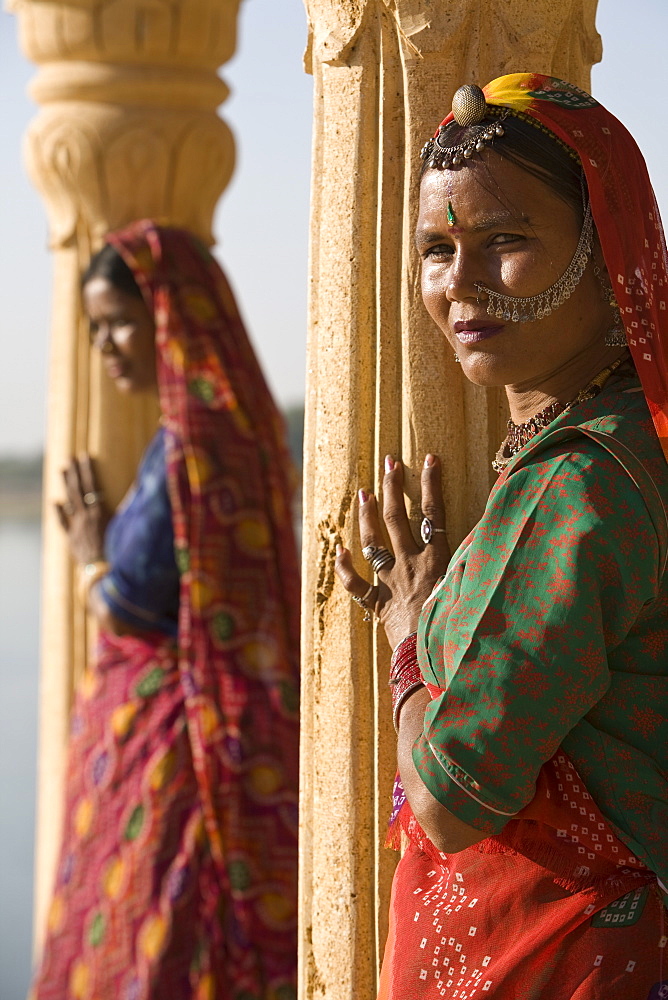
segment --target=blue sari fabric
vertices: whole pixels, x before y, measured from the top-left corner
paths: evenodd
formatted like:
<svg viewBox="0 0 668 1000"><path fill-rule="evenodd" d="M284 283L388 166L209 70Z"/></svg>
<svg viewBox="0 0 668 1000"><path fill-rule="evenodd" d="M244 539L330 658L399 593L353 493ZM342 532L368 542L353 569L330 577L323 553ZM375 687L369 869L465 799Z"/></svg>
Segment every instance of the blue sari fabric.
<svg viewBox="0 0 668 1000"><path fill-rule="evenodd" d="M105 538L105 555L112 568L100 585L100 592L113 615L135 628L160 631L173 636L177 635L179 599L179 576L174 553L174 537L171 508L166 479L165 444L166 432L162 426L150 442L143 456L134 485L108 526Z"/></svg>

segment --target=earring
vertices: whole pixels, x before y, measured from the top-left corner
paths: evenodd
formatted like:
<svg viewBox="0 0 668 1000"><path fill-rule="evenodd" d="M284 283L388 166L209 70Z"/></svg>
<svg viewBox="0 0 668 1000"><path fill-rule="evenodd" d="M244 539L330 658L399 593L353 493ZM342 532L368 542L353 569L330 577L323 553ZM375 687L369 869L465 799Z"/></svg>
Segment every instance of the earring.
<svg viewBox="0 0 668 1000"><path fill-rule="evenodd" d="M604 342L607 347L627 346L626 334L618 304L612 287L606 273L603 272L597 263L594 263L593 268L595 274L601 285L604 297L613 311L614 317L612 324L608 331L606 332Z"/></svg>
<svg viewBox="0 0 668 1000"><path fill-rule="evenodd" d="M454 362L457 364L461 364L459 356L456 354L454 354L453 359L454 357Z"/></svg>
<svg viewBox="0 0 668 1000"><path fill-rule="evenodd" d="M610 347L619 346L627 346L626 333L620 315L617 309L615 319L612 326L605 335L605 345Z"/></svg>

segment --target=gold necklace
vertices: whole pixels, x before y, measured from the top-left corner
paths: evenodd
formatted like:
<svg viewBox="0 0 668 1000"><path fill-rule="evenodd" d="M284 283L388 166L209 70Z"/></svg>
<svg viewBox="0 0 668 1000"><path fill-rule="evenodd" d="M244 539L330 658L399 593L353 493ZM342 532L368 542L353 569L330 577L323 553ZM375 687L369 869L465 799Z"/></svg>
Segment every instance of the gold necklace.
<svg viewBox="0 0 668 1000"><path fill-rule="evenodd" d="M627 360L629 356L622 356L603 370L584 387L571 402L564 404L557 401L550 404L522 424L515 424L510 418L507 424L508 434L502 443L492 463L493 470L499 473L504 470L518 452L534 437L562 413L568 411L575 406L598 395L609 377Z"/></svg>

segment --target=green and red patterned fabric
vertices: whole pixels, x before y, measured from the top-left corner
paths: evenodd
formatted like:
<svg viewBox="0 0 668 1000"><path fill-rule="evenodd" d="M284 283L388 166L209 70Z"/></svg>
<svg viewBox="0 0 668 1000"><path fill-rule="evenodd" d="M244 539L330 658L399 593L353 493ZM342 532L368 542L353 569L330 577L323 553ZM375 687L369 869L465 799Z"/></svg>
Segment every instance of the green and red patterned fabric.
<svg viewBox="0 0 668 1000"><path fill-rule="evenodd" d="M612 376L599 396L558 417L522 450L499 477L482 518L454 555L447 572L423 608L417 647L423 676L431 694L423 734L414 747L414 762L425 784L445 808L489 837L458 855L442 855L428 842L397 787L396 819L411 841L395 875L380 1000L490 997L529 1000L658 1000L666 974L667 922L659 878L668 883L668 580L663 572L668 544L668 526L660 497L668 497L668 469L635 374Z"/></svg>
<svg viewBox="0 0 668 1000"><path fill-rule="evenodd" d="M586 176L593 214L637 372L619 368L596 397L565 412L527 444L500 475L479 523L462 543L425 606L419 623L418 657L432 699L412 755L419 775L436 799L454 815L488 836L459 854L440 854L420 829L397 780L390 843L401 828L409 841L395 875L379 1000L462 1000L487 996L503 1000L655 1000L668 994L668 922L665 905L668 882L668 575L664 572L668 547L668 314L667 255L660 218L642 155L626 129L588 94L562 81L534 74L513 74L484 87L487 102L529 118L577 152Z"/></svg>
<svg viewBox="0 0 668 1000"><path fill-rule="evenodd" d="M33 990L37 1000L288 1000L296 997L299 647L299 577L291 511L292 466L284 440L284 428L261 373L226 280L207 248L188 233L142 221L108 237L131 269L155 319L159 391L167 445L166 461L177 559L181 575L177 645L161 635L115 638L105 634L75 704L67 786L66 828L44 959Z"/></svg>
<svg viewBox="0 0 668 1000"><path fill-rule="evenodd" d="M448 572L424 606L419 625L419 654L423 676L436 695L427 709L424 734L414 749L415 762L425 783L444 806L471 825L492 835L501 832L510 818L531 806L541 767L561 749L567 753L595 801L629 849L668 885L668 575L664 575L668 527L651 483L668 497L668 470L636 379L613 377L598 397L564 414L537 435L500 475L481 519L453 556ZM590 431L608 436L615 454L587 435ZM641 482L635 458L650 475Z"/></svg>

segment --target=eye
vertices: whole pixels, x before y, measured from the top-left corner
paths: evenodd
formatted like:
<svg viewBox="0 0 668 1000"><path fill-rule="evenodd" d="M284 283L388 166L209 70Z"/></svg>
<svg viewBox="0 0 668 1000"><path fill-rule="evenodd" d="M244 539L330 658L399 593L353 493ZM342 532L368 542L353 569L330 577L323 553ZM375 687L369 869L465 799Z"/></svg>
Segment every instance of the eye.
<svg viewBox="0 0 668 1000"><path fill-rule="evenodd" d="M450 257L454 255L454 247L443 244L440 244L430 247L421 254L424 261L430 258L441 258L441 259Z"/></svg>
<svg viewBox="0 0 668 1000"><path fill-rule="evenodd" d="M490 238L489 245L503 245L515 242L526 242L526 238L524 235L516 233L499 233Z"/></svg>
<svg viewBox="0 0 668 1000"><path fill-rule="evenodd" d="M117 317L112 320L111 324L112 328L117 329L125 327L131 325L131 319L124 317Z"/></svg>

